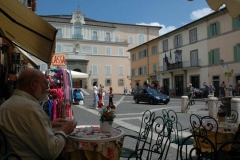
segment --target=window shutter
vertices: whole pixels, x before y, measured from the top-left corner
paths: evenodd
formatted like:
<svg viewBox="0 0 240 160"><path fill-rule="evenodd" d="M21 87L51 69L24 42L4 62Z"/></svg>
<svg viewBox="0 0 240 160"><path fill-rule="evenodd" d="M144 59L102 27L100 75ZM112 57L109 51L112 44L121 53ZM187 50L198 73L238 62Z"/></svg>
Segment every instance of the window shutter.
<svg viewBox="0 0 240 160"><path fill-rule="evenodd" d="M207 27L208 37L210 38L212 36L211 33L211 29L210 25L208 26Z"/></svg>
<svg viewBox="0 0 240 160"><path fill-rule="evenodd" d="M182 46L182 35L179 35L179 46Z"/></svg>
<svg viewBox="0 0 240 160"><path fill-rule="evenodd" d="M62 45L61 44L57 44L56 47L56 52L58 53L62 53Z"/></svg>
<svg viewBox="0 0 240 160"><path fill-rule="evenodd" d="M221 31L220 28L220 22L218 20L216 23L217 35L219 35Z"/></svg>
<svg viewBox="0 0 240 160"><path fill-rule="evenodd" d="M98 69L96 65L92 65L92 74L96 74L94 75L98 74Z"/></svg>
<svg viewBox="0 0 240 160"><path fill-rule="evenodd" d="M173 40L174 47L178 46L176 44L176 37L174 37Z"/></svg>
<svg viewBox="0 0 240 160"><path fill-rule="evenodd" d="M236 19L232 18L232 26L233 30L238 28L238 19Z"/></svg>
<svg viewBox="0 0 240 160"><path fill-rule="evenodd" d="M210 66L212 63L212 54L211 50L208 54L209 64Z"/></svg>
<svg viewBox="0 0 240 160"><path fill-rule="evenodd" d="M240 57L239 58L238 47L237 45L235 46L234 47L234 60L237 61L238 61Z"/></svg>
<svg viewBox="0 0 240 160"><path fill-rule="evenodd" d="M215 65L217 63L219 63L220 59L219 49L216 49L214 55L214 61Z"/></svg>

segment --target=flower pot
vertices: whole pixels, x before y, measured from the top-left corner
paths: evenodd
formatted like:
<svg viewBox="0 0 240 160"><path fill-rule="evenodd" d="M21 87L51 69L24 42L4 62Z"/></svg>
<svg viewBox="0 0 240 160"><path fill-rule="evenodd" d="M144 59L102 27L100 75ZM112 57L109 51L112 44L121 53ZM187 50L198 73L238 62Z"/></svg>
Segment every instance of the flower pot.
<svg viewBox="0 0 240 160"><path fill-rule="evenodd" d="M101 132L110 132L112 128L112 122L110 121L102 121L104 122L100 121L100 128Z"/></svg>

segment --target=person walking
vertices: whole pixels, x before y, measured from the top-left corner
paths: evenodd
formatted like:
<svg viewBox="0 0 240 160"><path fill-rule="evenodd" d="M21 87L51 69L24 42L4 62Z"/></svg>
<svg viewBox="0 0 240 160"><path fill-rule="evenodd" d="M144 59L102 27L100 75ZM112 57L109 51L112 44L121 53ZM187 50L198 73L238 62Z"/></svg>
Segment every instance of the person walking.
<svg viewBox="0 0 240 160"><path fill-rule="evenodd" d="M190 103L188 104L193 105L192 102L192 100L194 92L194 88L193 88L191 83L190 82L188 89L188 98L190 102Z"/></svg>
<svg viewBox="0 0 240 160"><path fill-rule="evenodd" d="M94 82L93 85L93 100L94 104L93 105L93 109L95 106L97 110L98 108L98 100L99 102L98 93L98 86L97 82Z"/></svg>
<svg viewBox="0 0 240 160"><path fill-rule="evenodd" d="M102 88L102 103L104 107L105 92L104 86L103 85Z"/></svg>
<svg viewBox="0 0 240 160"><path fill-rule="evenodd" d="M211 84L210 83L209 91L209 95L213 95L214 97L215 87Z"/></svg>
<svg viewBox="0 0 240 160"><path fill-rule="evenodd" d="M113 105L113 98L114 94L113 96L113 90L111 86L109 89L109 106L112 105Z"/></svg>
<svg viewBox="0 0 240 160"><path fill-rule="evenodd" d="M100 84L98 95L99 99L98 106L100 109L103 105L102 100L102 94L103 90L102 89L102 85Z"/></svg>
<svg viewBox="0 0 240 160"><path fill-rule="evenodd" d="M208 98L209 90L209 88L207 84L206 83L205 81L204 84L204 97L207 98Z"/></svg>
<svg viewBox="0 0 240 160"><path fill-rule="evenodd" d="M222 81L222 83L220 87L220 97L225 97L225 92L226 86L224 81Z"/></svg>
<svg viewBox="0 0 240 160"><path fill-rule="evenodd" d="M229 96L233 96L232 92L233 90L232 84L231 86L230 84L228 89L229 93Z"/></svg>

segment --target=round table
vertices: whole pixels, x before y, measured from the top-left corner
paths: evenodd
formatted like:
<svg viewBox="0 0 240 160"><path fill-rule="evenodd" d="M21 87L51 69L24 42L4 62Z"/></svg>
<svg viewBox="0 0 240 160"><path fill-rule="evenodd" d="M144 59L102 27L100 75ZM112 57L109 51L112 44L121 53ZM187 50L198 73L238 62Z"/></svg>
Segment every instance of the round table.
<svg viewBox="0 0 240 160"><path fill-rule="evenodd" d="M79 156L83 159L96 160L101 160L106 159L115 160L119 159L121 154L123 143L123 138L124 134L122 130L116 128L112 128L112 129L109 133L105 133L101 132L99 126L95 125L89 126L91 125L84 125L80 126L77 126L75 130L70 134L68 136L69 141L67 146L65 147L63 152L64 158L65 159L69 160L70 159L80 159Z"/></svg>

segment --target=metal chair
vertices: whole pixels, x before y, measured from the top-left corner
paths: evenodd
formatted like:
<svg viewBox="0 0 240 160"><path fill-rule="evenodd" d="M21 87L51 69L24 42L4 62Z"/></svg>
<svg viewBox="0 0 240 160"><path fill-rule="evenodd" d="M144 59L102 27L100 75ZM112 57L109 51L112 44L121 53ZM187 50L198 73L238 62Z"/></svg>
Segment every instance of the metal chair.
<svg viewBox="0 0 240 160"><path fill-rule="evenodd" d="M188 156L190 160L195 159L201 160L202 159L206 159L217 160L217 151L213 143L206 137L202 135L198 134L194 134L189 136L184 139L180 147L180 158L181 160L185 160L187 158L182 155L184 155L183 152L189 153L188 154ZM195 143L194 142L194 147L189 151L185 150L184 152L183 147L185 145L189 139L194 139ZM203 152L205 151L201 148L201 144L203 143L207 144L211 146L211 152L209 153Z"/></svg>
<svg viewBox="0 0 240 160"><path fill-rule="evenodd" d="M231 117L229 117L229 121L230 120L235 123L236 123L236 122L238 119L238 112L235 110L231 110Z"/></svg>
<svg viewBox="0 0 240 160"><path fill-rule="evenodd" d="M239 150L240 146L240 137L239 140L230 140L226 142L221 145L217 152L218 152L218 160L239 160L240 158L240 154ZM232 147L231 147L230 151L227 151L223 150L224 147L229 145L230 143Z"/></svg>
<svg viewBox="0 0 240 160"><path fill-rule="evenodd" d="M178 116L176 112L172 110L168 110L167 115L168 119L172 121L172 130L171 143L172 143L176 144L178 148L177 149L177 155L176 159L178 160L179 153L180 147L180 146L182 143L182 141L187 137L183 136L183 132L184 130L188 130L190 128L183 128L181 124L178 120ZM193 145L194 144L194 140L192 139L187 139L189 140L185 142L186 151L187 150L187 146L189 145Z"/></svg>
<svg viewBox="0 0 240 160"><path fill-rule="evenodd" d="M138 152L136 152L140 149L143 149L147 147L146 145L145 147L146 143L148 146L149 147L151 143L149 139L148 140L149 134L152 130L153 121L155 116L155 113L148 110L144 112L142 118L140 129L138 133L137 132L138 136L130 135L124 135L124 141L126 141L126 138L131 138L136 140L136 145L134 149L127 148L123 147L121 157L128 158L141 158L143 153L142 151ZM121 126L120 126L116 128L123 127Z"/></svg>
<svg viewBox="0 0 240 160"><path fill-rule="evenodd" d="M143 155L147 157L139 157L135 159L138 159L150 160L154 159L161 160L165 160L167 157L168 152L170 145L171 135L172 125L172 121L168 120L166 121L163 117L159 116L155 118L154 118L153 122L154 121L152 130L150 136L150 143L149 147L141 148L137 150L132 154L135 154L146 153ZM155 138L156 136L156 140Z"/></svg>
<svg viewBox="0 0 240 160"><path fill-rule="evenodd" d="M8 158L14 159L13 158L13 157L18 160L22 160L20 156L19 156L15 153L9 153L5 155L1 160L8 160Z"/></svg>

